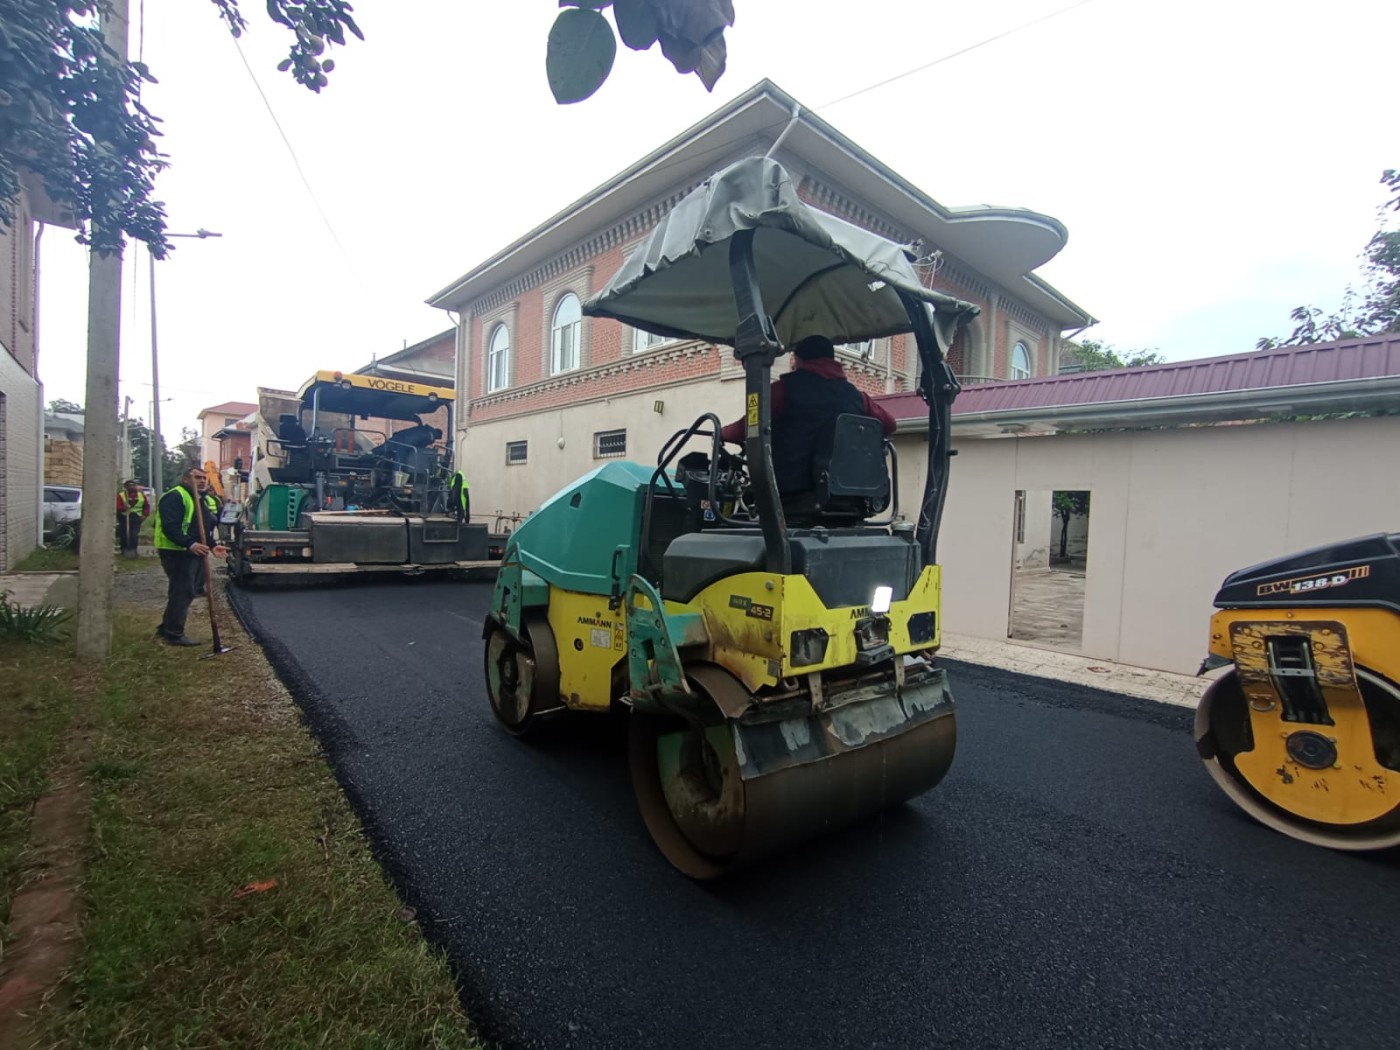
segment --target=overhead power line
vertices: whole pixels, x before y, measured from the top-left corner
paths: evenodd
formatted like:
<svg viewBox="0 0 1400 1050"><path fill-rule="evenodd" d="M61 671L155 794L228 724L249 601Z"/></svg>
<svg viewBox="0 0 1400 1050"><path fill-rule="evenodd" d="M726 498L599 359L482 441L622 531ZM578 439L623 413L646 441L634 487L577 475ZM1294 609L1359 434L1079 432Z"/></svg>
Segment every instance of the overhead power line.
<svg viewBox="0 0 1400 1050"><path fill-rule="evenodd" d="M284 144L302 182L325 226L352 275L362 291L368 294L368 289L340 239L328 215L323 207L302 166L295 150L247 58L238 39L230 36L242 62Z"/></svg>
<svg viewBox="0 0 1400 1050"><path fill-rule="evenodd" d="M1077 2L1017 25L1011 28L911 69L902 72L835 99L815 108L819 110L825 109L928 69L1049 20L1089 3L1092 0L1077 0Z"/></svg>

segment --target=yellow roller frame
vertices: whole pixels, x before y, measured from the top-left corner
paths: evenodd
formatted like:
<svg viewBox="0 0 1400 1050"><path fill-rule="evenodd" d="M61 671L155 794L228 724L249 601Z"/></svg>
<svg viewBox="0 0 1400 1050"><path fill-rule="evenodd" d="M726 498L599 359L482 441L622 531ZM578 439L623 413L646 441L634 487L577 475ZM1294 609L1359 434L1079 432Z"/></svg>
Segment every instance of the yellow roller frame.
<svg viewBox="0 0 1400 1050"><path fill-rule="evenodd" d="M1400 656L1395 650L1400 627L1395 615L1384 610L1325 608L1296 612L1262 614L1260 610L1232 610L1216 613L1211 622L1211 652L1234 662L1248 710L1255 748L1234 755L1234 766L1255 791L1280 808L1301 818L1334 825L1362 824L1395 810L1400 775L1378 763L1370 723L1357 681L1356 666L1363 666L1394 681ZM1269 673L1266 637L1285 635L1308 637L1314 667L1333 725L1284 721L1282 700ZM1306 729L1331 739L1337 748L1337 761L1331 769L1311 769L1296 762L1287 751L1286 738Z"/></svg>

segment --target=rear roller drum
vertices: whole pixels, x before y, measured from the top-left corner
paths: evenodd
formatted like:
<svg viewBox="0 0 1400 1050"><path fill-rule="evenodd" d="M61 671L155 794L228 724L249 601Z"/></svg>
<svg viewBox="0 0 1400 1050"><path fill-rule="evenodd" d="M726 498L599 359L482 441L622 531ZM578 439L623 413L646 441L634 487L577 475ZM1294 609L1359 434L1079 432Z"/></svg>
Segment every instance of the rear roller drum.
<svg viewBox="0 0 1400 1050"><path fill-rule="evenodd" d="M724 718L723 712L741 712L750 700L742 684L717 666L692 667L687 678L708 712L698 727L673 718L633 712L630 720L629 749L633 784L643 819L658 848L675 867L692 878L708 879L795 843L835 829L917 795L937 783L950 766L956 741L953 713L915 725L892 738L826 753L755 754L761 731ZM789 740L805 739L804 752L831 735L820 717L792 719L782 726ZM744 740L750 743L746 764Z"/></svg>
<svg viewBox="0 0 1400 1050"><path fill-rule="evenodd" d="M520 641L498 626L492 631L485 647L485 675L491 707L497 719L508 732L518 736L526 734L541 716L561 709L559 694L559 663L551 629L543 619L533 617L525 625Z"/></svg>
<svg viewBox="0 0 1400 1050"><path fill-rule="evenodd" d="M1212 683L1202 698L1195 715L1196 746L1210 775L1234 802L1263 825L1310 844L1345 850L1374 850L1400 845L1400 691L1389 681L1358 666L1355 673L1365 717L1346 718L1344 710L1334 709L1332 726L1280 721L1271 711L1257 709L1253 715L1234 669Z"/></svg>

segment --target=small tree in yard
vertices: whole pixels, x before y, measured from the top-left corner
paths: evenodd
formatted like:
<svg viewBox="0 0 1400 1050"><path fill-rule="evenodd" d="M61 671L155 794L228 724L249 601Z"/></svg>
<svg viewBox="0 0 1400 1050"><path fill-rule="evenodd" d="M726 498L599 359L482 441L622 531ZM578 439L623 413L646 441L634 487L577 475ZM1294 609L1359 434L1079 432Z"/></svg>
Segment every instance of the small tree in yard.
<svg viewBox="0 0 1400 1050"><path fill-rule="evenodd" d="M1071 519L1076 516L1087 516L1089 512L1090 491L1054 491L1052 507L1054 515L1061 521L1059 545L1059 559L1067 560L1067 539L1068 529Z"/></svg>
<svg viewBox="0 0 1400 1050"><path fill-rule="evenodd" d="M1078 343L1068 342L1064 350L1080 365L1081 372L1094 372L1130 368L1165 363L1165 357L1154 350L1120 351L1110 344L1099 340L1086 339Z"/></svg>

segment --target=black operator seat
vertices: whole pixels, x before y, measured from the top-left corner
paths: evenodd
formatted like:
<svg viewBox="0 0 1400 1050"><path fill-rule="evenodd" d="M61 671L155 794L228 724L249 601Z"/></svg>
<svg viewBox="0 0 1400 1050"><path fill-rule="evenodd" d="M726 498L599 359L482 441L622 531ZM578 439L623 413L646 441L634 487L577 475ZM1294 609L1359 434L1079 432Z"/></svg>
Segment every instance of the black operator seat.
<svg viewBox="0 0 1400 1050"><path fill-rule="evenodd" d="M890 502L891 484L886 459L884 435L881 423L872 417L848 413L838 416L824 427L818 436L813 458L812 486L805 491L781 493L784 513L790 525L821 524L831 526L856 525L888 508Z"/></svg>

